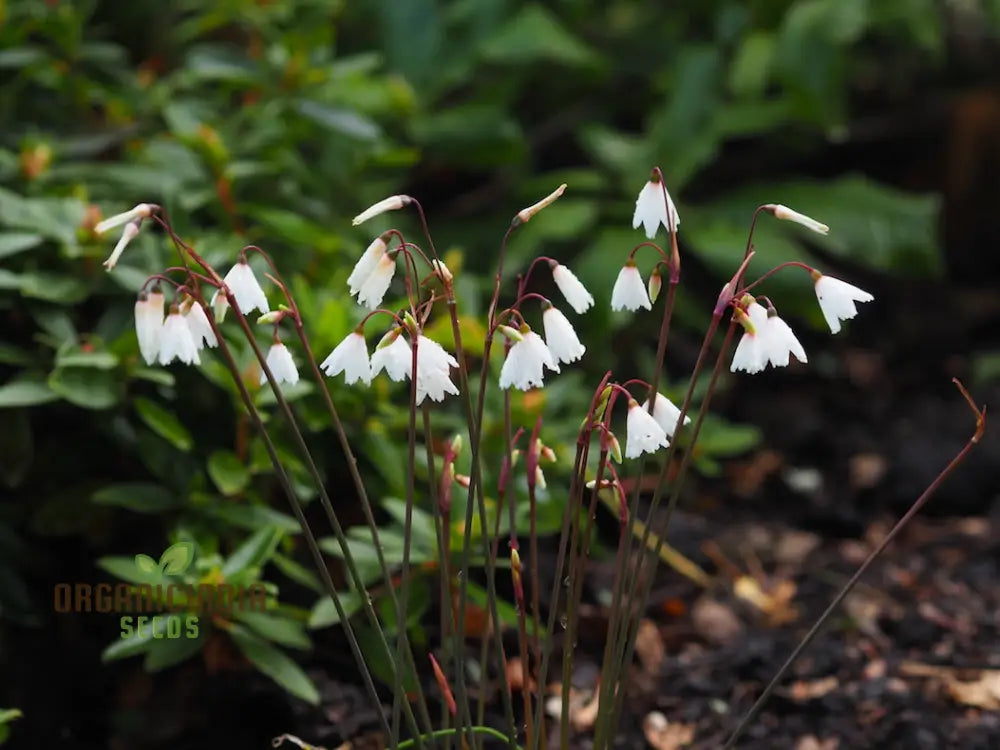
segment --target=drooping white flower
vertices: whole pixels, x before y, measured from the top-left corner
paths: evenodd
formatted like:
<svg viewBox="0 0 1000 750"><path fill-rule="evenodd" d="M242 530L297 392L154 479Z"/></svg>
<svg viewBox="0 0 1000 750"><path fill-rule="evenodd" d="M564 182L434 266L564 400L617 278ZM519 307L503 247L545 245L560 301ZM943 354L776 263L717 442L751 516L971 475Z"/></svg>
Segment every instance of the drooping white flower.
<svg viewBox="0 0 1000 750"><path fill-rule="evenodd" d="M783 205L778 204L773 206L773 215L780 220L785 220L794 222L804 226L817 233L825 235L829 234L829 227L814 219L791 209Z"/></svg>
<svg viewBox="0 0 1000 750"><path fill-rule="evenodd" d="M640 308L651 310L652 306L645 286L638 270L633 261L628 261L621 270L616 280L612 293L611 306L612 310L627 310L634 311Z"/></svg>
<svg viewBox="0 0 1000 750"><path fill-rule="evenodd" d="M372 368L364 337L359 331L355 330L336 346L329 356L321 363L320 367L330 378L343 372L345 376L345 383L350 384L360 381L370 385L372 377Z"/></svg>
<svg viewBox="0 0 1000 750"><path fill-rule="evenodd" d="M594 298L570 269L561 264L555 263L552 267L553 279L562 295L577 314L582 314L594 305Z"/></svg>
<svg viewBox="0 0 1000 750"><path fill-rule="evenodd" d="M502 366L499 383L501 389L507 389L512 386L525 391L542 386L545 367L559 373L560 369L551 352L541 337L525 325L520 329L523 339L512 345Z"/></svg>
<svg viewBox="0 0 1000 750"><path fill-rule="evenodd" d="M357 294L368 277L375 268L380 258L386 253L387 244L380 235L368 246L354 267L347 280L352 296Z"/></svg>
<svg viewBox="0 0 1000 750"><path fill-rule="evenodd" d="M413 199L409 196L403 195L395 195L384 199L374 204L358 215L352 220L352 225L356 226L382 213L393 210L398 210L411 203Z"/></svg>
<svg viewBox="0 0 1000 750"><path fill-rule="evenodd" d="M807 357L804 349L789 326L774 312L770 311L763 327L763 341L769 362L776 367L788 366L790 354L794 355L799 362L806 363Z"/></svg>
<svg viewBox="0 0 1000 750"><path fill-rule="evenodd" d="M135 206L128 211L114 215L98 223L94 228L95 234L102 234L107 231L122 225L149 217L152 213L153 207L148 204L142 203Z"/></svg>
<svg viewBox="0 0 1000 750"><path fill-rule="evenodd" d="M378 345L371 358L372 376L376 376L384 369L391 380L398 382L405 380L410 376L412 368L412 357L411 348L400 332L399 328L394 328ZM385 338L392 336L392 340L385 344Z"/></svg>
<svg viewBox="0 0 1000 750"><path fill-rule="evenodd" d="M444 349L441 345L421 334L417 339L417 367L416 404L421 404L426 397L430 397L432 401L441 402L446 394L458 395L459 391L458 387L452 382L450 375L451 368L458 367L458 361ZM411 373L408 365L407 376Z"/></svg>
<svg viewBox="0 0 1000 750"><path fill-rule="evenodd" d="M230 270L224 278L225 283L232 293L241 312L246 316L256 309L263 313L267 313L270 308L265 294L257 280L250 266L245 259L241 258ZM213 308L217 304L218 290L213 300Z"/></svg>
<svg viewBox="0 0 1000 750"><path fill-rule="evenodd" d="M681 411L670 399L657 392L653 408L652 416L664 431L668 438L672 438L674 434ZM648 398L642 405L642 410L648 413L649 405ZM684 421L684 425L691 423L691 416L685 415Z"/></svg>
<svg viewBox="0 0 1000 750"><path fill-rule="evenodd" d="M660 223L668 230L671 231L671 220L675 231L680 222L674 203L662 183L650 180L644 186L637 197L632 225L634 229L642 225L648 238L653 239L656 235Z"/></svg>
<svg viewBox="0 0 1000 750"><path fill-rule="evenodd" d="M283 343L275 342L270 348L266 357L266 363L277 383L285 382L293 385L299 381L299 374L290 351ZM266 375L262 370L259 384L264 385L267 381Z"/></svg>
<svg viewBox="0 0 1000 750"><path fill-rule="evenodd" d="M164 295L157 287L151 292L140 292L135 303L135 321L137 337L141 354L147 365L152 365L156 362L159 352L164 320Z"/></svg>
<svg viewBox="0 0 1000 750"><path fill-rule="evenodd" d="M765 344L766 340L765 327L767 323L767 310L755 301L752 301L744 314L741 310L737 315L744 326L744 332L737 346L731 365L731 371L736 372L742 370L752 374L762 371L768 363L768 350Z"/></svg>
<svg viewBox="0 0 1000 750"><path fill-rule="evenodd" d="M669 441L666 433L654 417L650 415L633 399L629 399L626 427L627 431L626 435L625 458L635 458L640 456L644 453L653 453L660 448L665 448L669 446Z"/></svg>
<svg viewBox="0 0 1000 750"><path fill-rule="evenodd" d="M167 365L175 358L186 364L200 364L198 349L187 323L181 314L177 305L172 305L170 312L165 321L161 333L158 360L161 365Z"/></svg>
<svg viewBox="0 0 1000 750"><path fill-rule="evenodd" d="M854 318L858 313L854 302L869 302L874 300L873 295L861 289L841 280L814 272L815 286L815 291L821 310L832 333L837 334L841 328L840 321Z"/></svg>
<svg viewBox="0 0 1000 750"><path fill-rule="evenodd" d="M545 336L545 343L557 363L569 363L579 360L586 351L585 346L580 342L572 325L562 312L550 305L543 313L543 324Z"/></svg>
<svg viewBox="0 0 1000 750"><path fill-rule="evenodd" d="M378 260L371 272L360 287L357 300L359 304L365 305L370 309L375 310L380 305L391 282L396 268L395 259L388 254L383 254Z"/></svg>
<svg viewBox="0 0 1000 750"><path fill-rule="evenodd" d="M106 269L110 271L114 268L127 245L139 234L139 224L136 222L130 222L125 225L122 234L111 254L103 263Z"/></svg>
<svg viewBox="0 0 1000 750"><path fill-rule="evenodd" d="M218 343L217 338L205 313L203 307L198 303L193 301L183 315L198 349L202 349L206 345L211 348L216 347Z"/></svg>

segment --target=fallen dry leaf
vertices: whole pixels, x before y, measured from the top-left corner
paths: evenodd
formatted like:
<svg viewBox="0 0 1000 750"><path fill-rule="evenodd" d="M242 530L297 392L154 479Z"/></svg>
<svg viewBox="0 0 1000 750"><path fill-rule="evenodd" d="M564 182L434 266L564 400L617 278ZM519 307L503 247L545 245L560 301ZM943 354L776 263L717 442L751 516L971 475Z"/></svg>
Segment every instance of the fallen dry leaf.
<svg viewBox="0 0 1000 750"><path fill-rule="evenodd" d="M799 738L795 746L795 750L836 750L839 745L839 739L835 737L824 739L820 739L814 735L806 735Z"/></svg>
<svg viewBox="0 0 1000 750"><path fill-rule="evenodd" d="M645 674L653 676L658 675L666 658L665 647L657 625L651 620L644 617L640 622L636 637L635 652Z"/></svg>
<svg viewBox="0 0 1000 750"><path fill-rule="evenodd" d="M834 690L840 684L835 676L831 675L826 677L815 680L807 681L796 681L789 690L789 697L796 702L804 702L822 697Z"/></svg>
<svg viewBox="0 0 1000 750"><path fill-rule="evenodd" d="M599 712L599 684L592 690L581 690L571 687L569 695L568 708L569 722L575 731L584 731L591 728L595 722ZM560 683L549 684L547 691L551 694L545 703L546 713L554 719L559 719L562 714L562 692Z"/></svg>
<svg viewBox="0 0 1000 750"><path fill-rule="evenodd" d="M739 576L734 585L734 593L740 598L756 607L760 611L766 615L770 624L777 625L793 622L799 616L796 607L790 603L796 593L795 583L790 580L781 580L770 587L770 591L765 591L757 580L749 576Z"/></svg>
<svg viewBox="0 0 1000 750"><path fill-rule="evenodd" d="M710 643L718 645L726 645L734 643L742 637L744 630L743 624L730 607L704 595L696 601L692 608L692 623L698 634Z"/></svg>
<svg viewBox="0 0 1000 750"><path fill-rule="evenodd" d="M982 670L979 679L971 682L960 681L952 674L947 675L945 679L946 688L953 699L964 705L992 711L1000 710L1000 669Z"/></svg>
<svg viewBox="0 0 1000 750"><path fill-rule="evenodd" d="M694 740L694 729L693 725L678 723L670 723L661 712L655 711L648 714L643 721L643 730L648 744L656 750L676 750L687 745Z"/></svg>

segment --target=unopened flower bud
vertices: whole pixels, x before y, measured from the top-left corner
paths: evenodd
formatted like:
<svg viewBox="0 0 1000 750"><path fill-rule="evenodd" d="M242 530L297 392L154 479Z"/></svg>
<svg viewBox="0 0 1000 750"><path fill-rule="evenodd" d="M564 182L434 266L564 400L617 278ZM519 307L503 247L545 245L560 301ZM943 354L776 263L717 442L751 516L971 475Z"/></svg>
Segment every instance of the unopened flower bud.
<svg viewBox="0 0 1000 750"><path fill-rule="evenodd" d="M460 455L463 445L463 438L461 434L456 434L452 439L450 445L451 451L454 456Z"/></svg>
<svg viewBox="0 0 1000 750"><path fill-rule="evenodd" d="M431 262L435 274L439 276L444 283L450 283L453 279L453 275L443 261L434 258Z"/></svg>
<svg viewBox="0 0 1000 750"><path fill-rule="evenodd" d="M620 444L617 438L614 434L609 432L607 435L607 448L613 460L617 463L622 464L622 453Z"/></svg>
<svg viewBox="0 0 1000 750"><path fill-rule="evenodd" d="M109 230L128 223L147 218L151 215L153 208L150 204L140 203L128 211L114 215L98 223L94 228L94 233L101 234Z"/></svg>
<svg viewBox="0 0 1000 750"><path fill-rule="evenodd" d="M376 351L383 349L391 345L399 336L402 330L399 326L395 326L387 332L379 341L375 348Z"/></svg>
<svg viewBox="0 0 1000 750"><path fill-rule="evenodd" d="M455 482L460 486L466 489L470 488L471 480L468 475L458 474L456 472L454 479Z"/></svg>
<svg viewBox="0 0 1000 750"><path fill-rule="evenodd" d="M504 335L509 340L516 342L523 341L524 337L519 330L505 325L498 326L498 331Z"/></svg>
<svg viewBox="0 0 1000 750"><path fill-rule="evenodd" d="M267 325L279 322L285 315L285 311L279 309L277 310L270 311L259 316L256 321L258 325Z"/></svg>
<svg viewBox="0 0 1000 750"><path fill-rule="evenodd" d="M515 223L524 223L530 220L536 214L559 198L564 192L567 186L566 184L562 184L554 191L540 201L518 212L515 218Z"/></svg>
<svg viewBox="0 0 1000 750"><path fill-rule="evenodd" d="M410 196L404 195L393 195L374 204L358 215L352 221L352 225L356 226L384 212L401 209L414 201Z"/></svg>
<svg viewBox="0 0 1000 750"><path fill-rule="evenodd" d="M548 446L539 442L539 453L540 457L550 462L555 462L557 459L555 452Z"/></svg>
<svg viewBox="0 0 1000 750"><path fill-rule="evenodd" d="M777 204L769 204L767 207L777 219L791 221L800 224L817 233L824 235L829 234L829 227L814 219L791 209L783 205Z"/></svg>
<svg viewBox="0 0 1000 750"><path fill-rule="evenodd" d="M133 221L126 224L121 237L109 257L103 264L109 272L114 268L127 245L139 234L139 224Z"/></svg>
<svg viewBox="0 0 1000 750"><path fill-rule="evenodd" d="M542 489L546 489L547 486L544 474L540 466L536 466L535 470L534 483L536 486Z"/></svg>
<svg viewBox="0 0 1000 750"><path fill-rule="evenodd" d="M649 296L651 303L655 303L662 287L662 278L659 265L657 265L653 270L649 278L647 286Z"/></svg>
<svg viewBox="0 0 1000 750"><path fill-rule="evenodd" d="M613 480L607 479L602 479L600 483L600 489L604 489L612 487L616 484ZM588 481L585 485L586 489L592 490L597 487L597 483L595 479L593 479Z"/></svg>

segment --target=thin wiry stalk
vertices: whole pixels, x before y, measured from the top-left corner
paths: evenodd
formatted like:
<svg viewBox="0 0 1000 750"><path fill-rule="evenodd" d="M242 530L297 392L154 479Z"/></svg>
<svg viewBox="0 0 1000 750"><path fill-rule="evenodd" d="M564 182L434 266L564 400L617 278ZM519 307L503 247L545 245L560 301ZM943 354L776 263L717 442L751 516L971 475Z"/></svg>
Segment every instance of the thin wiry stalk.
<svg viewBox="0 0 1000 750"><path fill-rule="evenodd" d="M887 548L923 507L944 481L967 456L980 440L985 430L986 420L986 407L978 407L960 381L953 379L976 418L976 430L964 446L930 484L867 557L796 646L751 707L744 715L724 746L724 750L735 747L736 742L759 712L788 670L819 633L832 615L874 562Z"/></svg>
<svg viewBox="0 0 1000 750"><path fill-rule="evenodd" d="M413 335L411 345L411 379L409 393L409 420L408 424L406 504L404 513L403 550L401 565L400 593L396 612L397 622L397 648L396 657L400 662L404 661L406 649L410 579L410 564L413 505L415 501L416 428L418 365L418 337ZM407 699L401 680L395 687L393 711L393 728L394 732L398 729L400 704ZM394 743L398 743L398 735L394 733L392 738Z"/></svg>
<svg viewBox="0 0 1000 750"><path fill-rule="evenodd" d="M196 304L201 304L218 342L218 348L238 390L242 401L250 417L262 438L266 450L274 468L279 482L287 497L305 538L314 562L325 587L333 602L353 656L359 668L364 685L373 706L379 707L381 703L370 672L347 613L344 608L318 545L275 447L250 394L247 390L238 367L211 311L206 306L198 289ZM272 388L278 387L265 361L260 364ZM384 712L378 709L378 719L382 729L388 736L389 728Z"/></svg>
<svg viewBox="0 0 1000 750"><path fill-rule="evenodd" d="M342 527L333 508L332 503L291 408L277 383L272 380L271 385L278 405L289 425L293 438L303 457L308 471L318 490L321 502L342 552L345 565L359 594L364 612L387 654L391 653L386 637L371 602L365 592L365 583L358 570ZM262 367L266 367L266 358L258 346L248 322L238 310L235 299L230 293L227 297L236 314L236 318ZM418 739L421 732L408 702L404 702L403 708L406 719L411 731ZM417 679L415 687L419 695L419 705L428 728L432 726L421 686ZM390 666L395 684L404 680L390 658ZM422 740L417 743L422 747Z"/></svg>
<svg viewBox="0 0 1000 750"><path fill-rule="evenodd" d="M689 448L685 451L673 485L662 523L656 531L659 541L657 545L648 545L648 538L653 522L653 513L669 468L670 455L676 443L672 442L663 465L640 548L642 555L634 581L638 584L640 580L640 571L651 564L652 569L647 572L640 597L629 600L643 603L647 601L652 587L661 549L666 539L666 531L679 498L683 483L703 421L708 412L711 400L737 325L735 321L731 321L716 360L707 390L691 430ZM640 617L636 616L630 625L621 664L630 665L634 652ZM691 383L678 419L678 426L682 423L692 397L696 376L693 372ZM617 725L621 714L623 691L619 690L613 705L612 726ZM720 316L714 315L703 345L703 351L714 335ZM701 352L697 361L703 360Z"/></svg>

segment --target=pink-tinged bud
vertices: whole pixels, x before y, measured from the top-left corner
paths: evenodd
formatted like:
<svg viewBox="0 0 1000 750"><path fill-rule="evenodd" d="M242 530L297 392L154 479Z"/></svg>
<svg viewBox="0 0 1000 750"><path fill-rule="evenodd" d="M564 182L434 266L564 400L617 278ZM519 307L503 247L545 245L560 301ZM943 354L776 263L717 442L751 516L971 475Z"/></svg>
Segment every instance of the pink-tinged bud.
<svg viewBox="0 0 1000 750"><path fill-rule="evenodd" d="M600 483L600 489L606 489L617 485L618 483L616 481L608 479L602 479ZM590 480L585 485L586 489L592 490L598 486L596 480Z"/></svg>
<svg viewBox="0 0 1000 750"><path fill-rule="evenodd" d="M285 310L277 309L259 316L256 322L259 325L265 325L274 324L280 322L287 314Z"/></svg>
<svg viewBox="0 0 1000 750"><path fill-rule="evenodd" d="M435 274L441 279L443 283L448 284L452 282L453 278L453 274L444 263L444 262L434 258L431 262Z"/></svg>
<svg viewBox="0 0 1000 750"><path fill-rule="evenodd" d="M605 434L603 448L607 450L614 461L620 464L622 463L622 452L620 444L616 436L608 430Z"/></svg>
<svg viewBox="0 0 1000 750"><path fill-rule="evenodd" d="M470 488L471 480L468 475L459 474L455 474L454 481L460 486L466 489Z"/></svg>
<svg viewBox="0 0 1000 750"><path fill-rule="evenodd" d="M544 444L539 443L540 449L540 457L544 459L549 462L555 462L557 459L556 455L552 448Z"/></svg>
<svg viewBox="0 0 1000 750"><path fill-rule="evenodd" d="M648 280L647 287L648 292L651 303L655 303L656 300L662 288L662 277L659 265L657 265L653 270Z"/></svg>
<svg viewBox="0 0 1000 750"><path fill-rule="evenodd" d="M536 214L559 198L564 192L567 186L566 184L562 184L554 191L540 201L518 212L513 223L524 223L528 221Z"/></svg>
<svg viewBox="0 0 1000 750"><path fill-rule="evenodd" d="M545 489L547 488L547 486L544 474L540 466L536 466L534 473L534 483L538 488Z"/></svg>
<svg viewBox="0 0 1000 750"><path fill-rule="evenodd" d="M449 444L450 450L453 456L457 456L460 455L463 445L463 438L461 434L456 434L452 439Z"/></svg>
<svg viewBox="0 0 1000 750"><path fill-rule="evenodd" d="M413 199L409 196L405 195L393 195L374 204L358 215L352 221L352 225L356 226L376 216L389 211L398 210L412 203Z"/></svg>
<svg viewBox="0 0 1000 750"><path fill-rule="evenodd" d="M434 656L429 653L428 655L431 662L433 672L436 680L451 714L454 717L457 713L457 705L450 687L443 671Z"/></svg>

